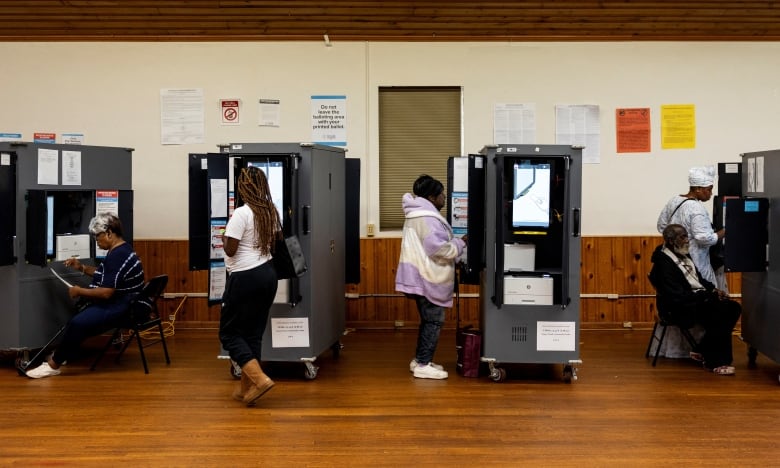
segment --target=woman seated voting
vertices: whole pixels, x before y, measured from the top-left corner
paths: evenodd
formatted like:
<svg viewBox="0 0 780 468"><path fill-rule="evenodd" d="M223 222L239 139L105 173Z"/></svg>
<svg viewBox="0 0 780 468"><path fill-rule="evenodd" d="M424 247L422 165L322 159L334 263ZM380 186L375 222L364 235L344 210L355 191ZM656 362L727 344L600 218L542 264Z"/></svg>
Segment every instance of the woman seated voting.
<svg viewBox="0 0 780 468"><path fill-rule="evenodd" d="M89 232L95 239L99 248L108 252L98 267L84 265L77 258L70 258L64 261L65 266L72 268L92 277L91 283L86 287L73 285L69 289L69 296L74 299L86 300L88 305L70 320L66 326L62 339L56 350L39 367L27 371L26 376L37 379L61 374L61 367L66 361L75 357L81 343L89 337L98 335L116 327L128 309L130 300L144 287L144 271L140 260L130 244L123 239L122 225L118 217L113 214L100 213L89 222Z"/></svg>

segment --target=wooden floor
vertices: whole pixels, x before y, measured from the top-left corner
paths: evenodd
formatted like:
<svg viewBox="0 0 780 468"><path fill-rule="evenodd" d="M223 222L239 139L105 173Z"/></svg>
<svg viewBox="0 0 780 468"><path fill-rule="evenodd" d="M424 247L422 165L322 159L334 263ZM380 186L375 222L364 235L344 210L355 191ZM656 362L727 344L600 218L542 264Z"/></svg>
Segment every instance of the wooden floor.
<svg viewBox="0 0 780 468"><path fill-rule="evenodd" d="M219 347L215 331L180 330L169 340L173 363L166 368L159 345L149 348L151 373L144 376L137 349L131 348L119 365L107 358L94 373L89 371L90 357L69 364L61 376L39 380L22 377L7 362L0 371L0 465L33 466L201 466L522 466L778 466L777 436L780 419L778 364L760 355L757 369L748 369L744 345L735 337L736 377L724 377L705 372L691 361L661 359L655 369L643 356L649 331L582 331L580 379L568 385L560 380L560 366L515 366L506 382L496 383L486 377L471 380L455 374L454 333L445 331L436 358L452 373L447 381L414 380L407 368L416 341L414 332L357 331L344 336L341 354L336 360L328 349L316 362L320 367L316 380L306 380L302 363L273 363L270 373L278 384L251 409L229 398L235 384L226 361L217 359Z"/></svg>

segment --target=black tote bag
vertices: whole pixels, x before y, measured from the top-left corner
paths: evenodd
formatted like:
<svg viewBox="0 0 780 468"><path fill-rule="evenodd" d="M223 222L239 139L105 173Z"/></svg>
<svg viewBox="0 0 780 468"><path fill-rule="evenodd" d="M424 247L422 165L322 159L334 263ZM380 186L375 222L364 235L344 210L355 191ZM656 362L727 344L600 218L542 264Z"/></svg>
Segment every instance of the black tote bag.
<svg viewBox="0 0 780 468"><path fill-rule="evenodd" d="M307 264L300 244L296 235L288 237L279 237L275 242L273 254L273 264L276 271L278 279L290 279L302 276L307 270Z"/></svg>

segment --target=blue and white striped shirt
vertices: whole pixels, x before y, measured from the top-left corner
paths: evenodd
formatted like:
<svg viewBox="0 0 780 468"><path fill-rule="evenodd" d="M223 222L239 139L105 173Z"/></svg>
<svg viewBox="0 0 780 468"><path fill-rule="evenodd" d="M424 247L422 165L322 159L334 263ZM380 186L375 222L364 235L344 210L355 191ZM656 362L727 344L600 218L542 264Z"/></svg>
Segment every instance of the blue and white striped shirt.
<svg viewBox="0 0 780 468"><path fill-rule="evenodd" d="M94 273L90 287L94 288L101 287L111 288L115 290L115 294L124 295L141 291L144 286L144 272L142 264L139 258L129 243L124 243L112 249L98 267Z"/></svg>

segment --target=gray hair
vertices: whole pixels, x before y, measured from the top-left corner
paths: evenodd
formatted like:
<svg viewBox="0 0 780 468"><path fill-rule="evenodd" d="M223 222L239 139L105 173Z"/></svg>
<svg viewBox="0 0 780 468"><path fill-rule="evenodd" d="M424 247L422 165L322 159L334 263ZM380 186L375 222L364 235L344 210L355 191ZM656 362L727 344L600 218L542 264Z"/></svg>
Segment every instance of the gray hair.
<svg viewBox="0 0 780 468"><path fill-rule="evenodd" d="M110 231L118 236L122 237L122 229L120 220L114 213L100 213L91 219L88 227L89 231L92 235L96 236L104 232Z"/></svg>
<svg viewBox="0 0 780 468"><path fill-rule="evenodd" d="M672 246L674 242L680 235L685 234L687 235L687 231L682 225L676 224L668 224L663 230L662 234L665 244Z"/></svg>

